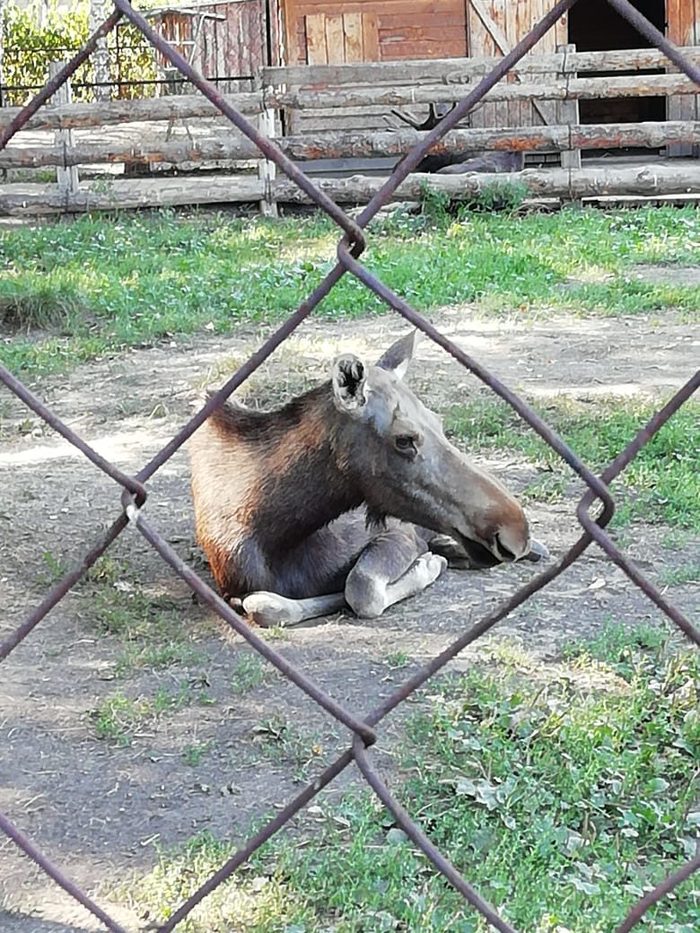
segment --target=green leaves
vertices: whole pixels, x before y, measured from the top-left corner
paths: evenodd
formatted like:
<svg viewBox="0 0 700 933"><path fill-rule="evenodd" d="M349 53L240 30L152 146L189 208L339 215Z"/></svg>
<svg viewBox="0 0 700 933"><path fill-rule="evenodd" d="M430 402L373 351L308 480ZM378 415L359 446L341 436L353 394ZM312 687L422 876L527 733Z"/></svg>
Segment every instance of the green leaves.
<svg viewBox="0 0 700 933"><path fill-rule="evenodd" d="M48 64L53 61L68 60L83 46L89 35L89 2L82 0L69 10L61 9L54 0L47 5L44 17L40 21L35 5L21 8L15 4L4 5L3 14L3 32L4 48L3 67L5 84L14 89L6 92L6 104L17 107L25 104L48 79ZM112 77L123 83L154 80L157 76L154 51L135 27L123 23L119 28L119 74ZM92 100L91 89L80 86L94 81L92 64L89 60L78 68L72 79L75 101ZM132 87L119 86L118 97L139 97L151 91L147 86L137 84ZM114 29L107 38L113 61L117 43L117 36Z"/></svg>

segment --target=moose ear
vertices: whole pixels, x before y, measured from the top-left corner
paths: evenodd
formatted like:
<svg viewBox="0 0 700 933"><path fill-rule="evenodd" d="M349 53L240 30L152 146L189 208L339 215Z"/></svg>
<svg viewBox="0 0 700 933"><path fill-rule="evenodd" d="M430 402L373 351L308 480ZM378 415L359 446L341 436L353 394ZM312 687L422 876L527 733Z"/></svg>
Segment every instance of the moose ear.
<svg viewBox="0 0 700 933"><path fill-rule="evenodd" d="M337 358L334 362L332 370L332 385L335 404L339 409L353 414L363 407L367 399L366 390L366 366L359 358L351 354L346 354Z"/></svg>
<svg viewBox="0 0 700 933"><path fill-rule="evenodd" d="M413 356L418 337L418 331L414 330L409 334L395 342L391 347L389 347L378 361L376 365L381 368L395 373L399 379L403 379L407 371L410 362Z"/></svg>

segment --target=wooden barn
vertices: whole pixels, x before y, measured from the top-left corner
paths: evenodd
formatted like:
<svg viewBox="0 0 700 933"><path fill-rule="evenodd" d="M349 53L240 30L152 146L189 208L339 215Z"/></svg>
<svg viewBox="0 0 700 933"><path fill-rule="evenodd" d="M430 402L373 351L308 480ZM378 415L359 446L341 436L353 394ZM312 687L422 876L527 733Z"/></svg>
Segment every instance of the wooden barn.
<svg viewBox="0 0 700 933"><path fill-rule="evenodd" d="M277 63L300 64L490 57L504 54L517 43L552 6L552 0L372 0L275 0L283 42ZM604 0L580 0L535 47L535 53L552 52L560 45L573 44L578 51L598 51L647 47L649 43ZM695 99L674 99L633 98L581 101L580 122L637 122L643 120L694 119L697 111ZM633 5L677 45L700 45L700 0L636 0ZM519 126L550 122L547 106L513 102L487 105L473 117L473 126Z"/></svg>
<svg viewBox="0 0 700 933"><path fill-rule="evenodd" d="M501 56L514 46L551 7L555 0L211 0L203 3L154 9L146 14L157 27L199 70L229 92L251 88L264 67L465 58L477 59ZM566 119L551 101L515 101L488 103L471 117L472 127L533 126L558 122L605 123L698 119L697 97L649 96L582 100ZM551 53L568 44L581 52L646 48L650 44L604 0L580 0L533 49L535 54ZM678 45L700 45L700 0L636 0L635 7ZM359 114L345 111L285 114L284 132L297 134L323 129L376 128L401 125L388 109L365 107ZM690 154L688 147L680 147L673 154ZM172 73L174 85L181 79ZM505 80L517 82L513 74Z"/></svg>
<svg viewBox="0 0 700 933"><path fill-rule="evenodd" d="M148 11L148 18L201 73L218 84L235 108L256 122L305 173L327 176L328 193L341 203L367 203L380 180L421 138L419 132L462 97L550 10L554 0L212 0ZM700 97L697 86L603 0L581 0L448 136L436 143L420 172L447 171L429 182L453 199L468 198L489 184L488 173L496 170L526 186L532 196L575 200L603 197L700 197ZM160 91L180 98L101 101L81 111L37 116L31 129L59 132L40 148L30 139L3 152L3 167L27 169L57 165L57 191L37 193L34 206L41 211L109 209L127 199L128 205L257 202L268 212L279 203L305 202L297 186L279 176L255 147L161 59ZM637 0L636 7L682 49L686 59L700 65L700 0ZM79 189L77 166L124 165L124 172L162 177L140 179L143 191L126 187L118 196ZM7 210L29 210L26 192L8 192ZM401 191L401 198L421 199L424 180L413 178ZM203 170L219 177L187 179Z"/></svg>

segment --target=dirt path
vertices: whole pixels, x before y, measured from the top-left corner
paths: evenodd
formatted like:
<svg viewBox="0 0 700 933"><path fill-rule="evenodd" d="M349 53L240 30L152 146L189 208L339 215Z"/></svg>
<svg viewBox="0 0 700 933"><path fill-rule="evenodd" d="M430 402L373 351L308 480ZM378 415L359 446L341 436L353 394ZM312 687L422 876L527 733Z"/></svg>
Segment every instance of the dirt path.
<svg viewBox="0 0 700 933"><path fill-rule="evenodd" d="M3 665L0 686L0 808L89 891L98 893L133 871L146 871L155 861L155 845L173 845L204 829L227 838L242 838L251 822L287 798L348 740L341 729L281 677L258 672L246 692L232 684L232 671L247 650L240 639L225 639L203 609L193 605L188 592L136 535L126 532L113 550L118 577L92 583L66 598ZM457 308L434 316L439 327L511 386L530 395L543 396L564 392L580 397L667 391L687 380L697 364L699 342L687 324L645 319L583 320L561 317L535 324L482 321ZM119 509L119 492L111 482L38 423L7 393L0 397L0 601L0 635L9 632L40 599L51 576L109 524ZM475 574L450 573L426 594L395 608L371 624L342 615L287 633L277 646L339 701L365 712L423 662L537 572L531 564ZM182 423L190 409L193 390L232 371L262 339L251 330L230 338L209 338L138 351L81 367L69 376L44 381L36 391L87 440L126 470L135 472ZM514 615L478 647L483 654L505 637L542 658L552 657L566 639L590 632L610 617L633 622L659 616L622 574L592 551L570 571ZM307 324L254 379L250 391L264 401L274 401L325 375L328 362L341 347L374 353L406 329L394 317L353 322ZM7 842L0 841L0 929L5 933L87 931L97 927ZM143 592L176 624L187 624L190 654L171 666L122 668L126 643L116 635L101 634L96 622L108 603L115 610ZM147 507L150 518L185 558L194 560L186 458L181 451L154 478ZM117 692L133 699L158 693L183 699L156 720L145 721L125 748L97 738L91 711ZM438 409L480 390L477 381L432 345L422 345L412 384ZM626 535L625 548L652 577L668 562L698 558L699 542L685 542L683 553L663 551L661 528L637 526ZM572 501L529 508L535 532L557 556L577 537ZM504 455L487 460L478 457L517 489L528 479L528 468ZM689 585L675 588L674 599L689 612L698 595ZM401 717L387 721L385 748ZM474 650L461 656L456 667L474 663ZM138 920L122 913L131 930ZM189 748L205 749L198 761Z"/></svg>

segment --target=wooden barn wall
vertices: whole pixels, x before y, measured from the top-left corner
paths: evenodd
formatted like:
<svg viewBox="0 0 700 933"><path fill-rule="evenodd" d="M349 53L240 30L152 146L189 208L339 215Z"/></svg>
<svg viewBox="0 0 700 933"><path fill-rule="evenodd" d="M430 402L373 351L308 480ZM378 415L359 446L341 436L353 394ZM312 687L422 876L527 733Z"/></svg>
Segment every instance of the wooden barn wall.
<svg viewBox="0 0 700 933"><path fill-rule="evenodd" d="M462 57L467 54L465 0L353 0L286 0L284 7L288 48L287 60L289 64L307 64L307 44L306 17L321 14L340 16L344 14L362 14L368 17L376 17L377 38L375 59L384 61L449 57Z"/></svg>
<svg viewBox="0 0 700 933"><path fill-rule="evenodd" d="M204 22L202 32L202 61L206 75L229 76L256 76L266 64L266 54L264 0L238 0L238 2L215 3L210 6L198 7L198 11L206 11L226 18L222 20L209 20ZM232 85L231 90L243 89L239 82L237 88Z"/></svg>
<svg viewBox="0 0 700 933"><path fill-rule="evenodd" d="M464 57L467 53L467 26L464 0L337 0L285 0L282 8L287 42L286 62L290 64L308 64L343 61L392 61L457 57ZM323 111L289 114L287 120L288 132L301 133L322 129L383 128L402 123L384 108L365 108L355 111ZM413 114L421 116L421 108Z"/></svg>
<svg viewBox="0 0 700 933"><path fill-rule="evenodd" d="M667 0L666 13L668 38L678 45L700 45L700 0ZM700 119L700 100L697 95L686 95L667 98L667 119L671 120L690 121ZM678 145L671 148L669 154L680 156L693 155L700 158L700 147ZM669 67L669 71L677 70Z"/></svg>
<svg viewBox="0 0 700 933"><path fill-rule="evenodd" d="M467 0L470 57L490 57L506 54L552 8L553 0L529 0L525 2L514 2L507 0ZM501 102L486 104L472 115L472 126L526 126L554 122L556 110L552 105L542 107L540 112L529 102ZM533 55L556 51L557 45L567 43L568 21L566 13L553 28L534 46ZM537 80L537 76L528 76L528 83ZM511 75L505 79L513 83L517 79ZM542 76L541 80L546 81L548 76Z"/></svg>
<svg viewBox="0 0 700 933"><path fill-rule="evenodd" d="M267 63L265 28L264 0L228 0L196 7L198 13L211 14L213 18L202 18L184 15L174 11L166 12L158 21L158 30L200 71L208 78L244 77L253 79ZM250 89L253 80L245 82L237 81L220 81L220 87L225 92ZM168 66L164 60L161 65Z"/></svg>

